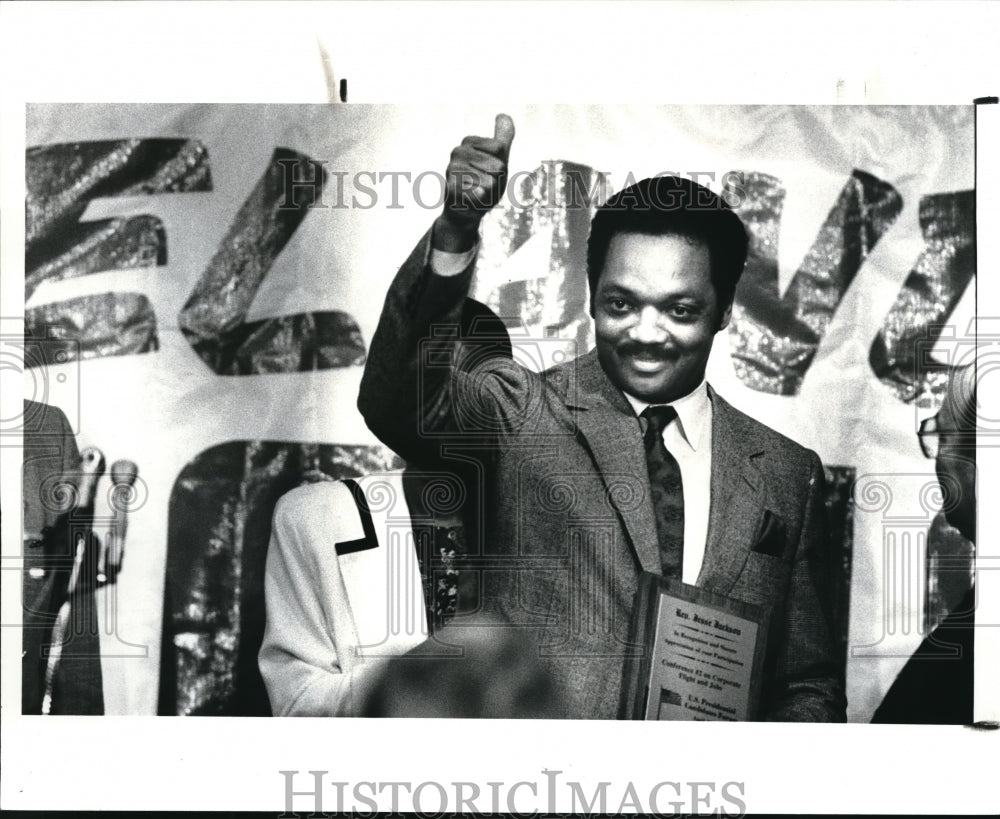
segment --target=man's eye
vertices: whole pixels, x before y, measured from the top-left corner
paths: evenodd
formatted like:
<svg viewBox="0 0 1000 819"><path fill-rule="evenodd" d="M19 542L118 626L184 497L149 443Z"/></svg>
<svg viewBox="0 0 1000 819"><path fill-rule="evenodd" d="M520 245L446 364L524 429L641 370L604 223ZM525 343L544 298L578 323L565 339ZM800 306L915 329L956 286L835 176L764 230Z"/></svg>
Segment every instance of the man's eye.
<svg viewBox="0 0 1000 819"><path fill-rule="evenodd" d="M612 312L624 312L628 310L630 306L628 302L621 298L613 298L608 301L608 305Z"/></svg>
<svg viewBox="0 0 1000 819"><path fill-rule="evenodd" d="M692 319L698 315L696 308L686 305L679 304L671 306L669 313L673 316L680 319Z"/></svg>

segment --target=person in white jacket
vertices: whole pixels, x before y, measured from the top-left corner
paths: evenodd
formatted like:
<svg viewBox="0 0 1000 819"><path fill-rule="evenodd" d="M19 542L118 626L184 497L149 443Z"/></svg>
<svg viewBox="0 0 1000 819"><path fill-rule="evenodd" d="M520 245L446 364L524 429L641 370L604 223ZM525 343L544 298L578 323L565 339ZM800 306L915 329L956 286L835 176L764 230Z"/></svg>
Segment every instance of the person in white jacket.
<svg viewBox="0 0 1000 819"><path fill-rule="evenodd" d="M301 486L282 496L275 509L265 577L266 627L258 661L275 716L357 716L385 661L424 642L428 632L421 578L400 474L361 477L355 484L331 481ZM369 498L370 523L351 491L356 486Z"/></svg>

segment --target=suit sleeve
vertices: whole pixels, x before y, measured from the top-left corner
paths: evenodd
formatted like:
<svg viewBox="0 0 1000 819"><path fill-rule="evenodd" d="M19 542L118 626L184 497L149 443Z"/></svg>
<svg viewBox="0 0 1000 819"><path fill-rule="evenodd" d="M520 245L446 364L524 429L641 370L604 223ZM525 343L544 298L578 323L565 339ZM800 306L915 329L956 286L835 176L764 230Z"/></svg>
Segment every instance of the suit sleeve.
<svg viewBox="0 0 1000 819"><path fill-rule="evenodd" d="M438 276L429 268L430 236L428 232L398 271L387 294L378 326L373 336L359 393L358 407L368 426L380 440L408 461L419 464L434 460L444 436L470 432L481 440L495 438L527 415L524 406L528 396L539 394L529 388L530 375L508 357L495 356L485 360L462 355L459 340L463 306L472 279L473 264L456 276Z"/></svg>
<svg viewBox="0 0 1000 819"><path fill-rule="evenodd" d="M68 420L62 411L55 407L51 408L56 414L60 428L60 434L59 438L62 452L62 469L64 475L73 475L80 469L81 456L76 439Z"/></svg>
<svg viewBox="0 0 1000 819"><path fill-rule="evenodd" d="M302 487L283 496L276 505L265 569L266 628L258 660L274 716L355 716L378 672L378 663L360 661L354 651L357 644L356 630L338 562L331 531L335 514L326 501L328 485Z"/></svg>
<svg viewBox="0 0 1000 819"><path fill-rule="evenodd" d="M803 525L794 556L785 608L781 615L780 640L775 663L774 686L765 718L772 721L813 722L846 722L846 700L844 692L844 662L835 656L832 626L831 587L825 559L828 547L824 510L824 475L821 463L815 453L810 453L807 497Z"/></svg>

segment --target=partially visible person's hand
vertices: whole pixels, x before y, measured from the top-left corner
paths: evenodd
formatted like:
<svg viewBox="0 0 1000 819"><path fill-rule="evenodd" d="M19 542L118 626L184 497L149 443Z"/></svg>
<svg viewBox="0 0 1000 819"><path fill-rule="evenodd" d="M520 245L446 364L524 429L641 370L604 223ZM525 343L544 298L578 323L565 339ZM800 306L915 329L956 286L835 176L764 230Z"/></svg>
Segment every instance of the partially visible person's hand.
<svg viewBox="0 0 1000 819"><path fill-rule="evenodd" d="M476 242L480 221L501 199L506 186L509 154L515 132L514 123L508 115L500 113L496 117L493 137L468 136L452 151L446 174L444 207L434 226L433 245L436 249L451 252L463 252L472 248Z"/></svg>

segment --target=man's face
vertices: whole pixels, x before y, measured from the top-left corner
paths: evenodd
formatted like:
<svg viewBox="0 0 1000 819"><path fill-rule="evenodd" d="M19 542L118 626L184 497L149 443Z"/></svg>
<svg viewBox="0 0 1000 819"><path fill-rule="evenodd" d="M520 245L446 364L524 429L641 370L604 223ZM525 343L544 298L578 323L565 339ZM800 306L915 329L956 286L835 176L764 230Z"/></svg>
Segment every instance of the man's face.
<svg viewBox="0 0 1000 819"><path fill-rule="evenodd" d="M939 442L935 465L939 480L947 494L945 505L945 516L949 523L957 529L968 539L974 541L976 532L976 491L975 486L976 470L975 433L954 414L962 410L955 408L953 400L946 399L936 418ZM953 492L957 492L957 497L951 497Z"/></svg>
<svg viewBox="0 0 1000 819"><path fill-rule="evenodd" d="M683 237L674 235L654 236L623 232L613 236L593 300L597 350L602 367L616 387L648 403L668 403L689 393L702 381L715 334L728 325L731 311L729 304L721 310L711 279L709 249L702 243L693 244Z"/></svg>

